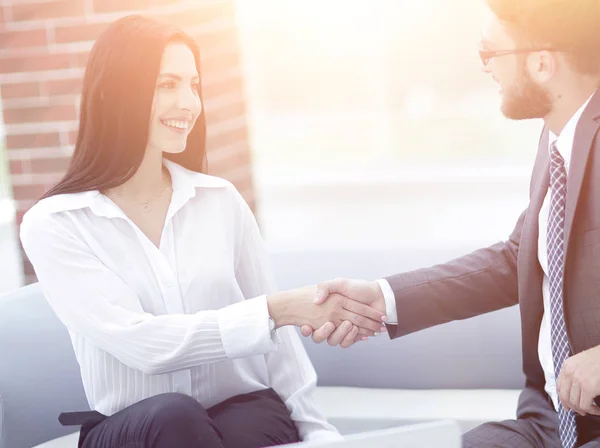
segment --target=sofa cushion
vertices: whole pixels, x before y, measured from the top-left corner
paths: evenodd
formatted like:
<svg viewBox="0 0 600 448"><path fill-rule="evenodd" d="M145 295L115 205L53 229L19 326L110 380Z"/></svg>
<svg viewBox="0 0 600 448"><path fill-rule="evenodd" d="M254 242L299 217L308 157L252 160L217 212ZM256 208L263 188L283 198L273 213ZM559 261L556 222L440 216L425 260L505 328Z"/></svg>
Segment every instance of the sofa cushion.
<svg viewBox="0 0 600 448"><path fill-rule="evenodd" d="M465 390L434 389L428 390L384 389L343 387L318 387L315 396L318 405L329 421L344 434L355 433L435 420L454 420L458 422L463 433L487 421L498 421L516 418L517 401L521 390L477 390L473 389Z"/></svg>
<svg viewBox="0 0 600 448"><path fill-rule="evenodd" d="M74 432L74 433L63 436L41 444L32 448L77 448L78 444L79 436L79 431Z"/></svg>
<svg viewBox="0 0 600 448"><path fill-rule="evenodd" d="M72 427L62 427L57 419L59 412L73 410L89 410L83 389L80 373L67 331L57 318L47 303L38 284L33 284L20 289L12 293L0 296L0 352L2 356L0 363L0 400L2 404L3 420L0 435L0 448L26 448L74 431Z"/></svg>

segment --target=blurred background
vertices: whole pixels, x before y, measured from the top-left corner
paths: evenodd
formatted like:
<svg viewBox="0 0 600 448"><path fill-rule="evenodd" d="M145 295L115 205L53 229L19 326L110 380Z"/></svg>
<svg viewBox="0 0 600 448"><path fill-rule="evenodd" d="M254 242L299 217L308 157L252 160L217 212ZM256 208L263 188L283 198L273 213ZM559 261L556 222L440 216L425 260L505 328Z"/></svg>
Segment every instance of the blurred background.
<svg viewBox="0 0 600 448"><path fill-rule="evenodd" d="M22 255L17 236L21 215L64 173L76 134L80 85L86 58L95 38L109 22L131 13L142 13L178 24L199 39L203 53L203 82L207 112L210 173L230 179L238 187L257 215L264 237L270 248L290 250L316 249L476 247L506 238L527 202L529 176L541 127L541 122L510 122L500 114L498 88L481 70L477 52L484 11L484 0L198 0L1 0L0 5L0 142L0 293L36 280L33 270Z"/></svg>

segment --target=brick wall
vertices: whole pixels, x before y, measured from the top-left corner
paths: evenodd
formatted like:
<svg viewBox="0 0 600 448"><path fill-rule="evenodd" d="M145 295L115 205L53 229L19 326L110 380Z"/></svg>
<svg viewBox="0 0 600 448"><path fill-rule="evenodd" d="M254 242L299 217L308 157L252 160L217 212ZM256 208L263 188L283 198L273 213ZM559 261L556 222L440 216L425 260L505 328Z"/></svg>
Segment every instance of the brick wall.
<svg viewBox="0 0 600 448"><path fill-rule="evenodd" d="M210 173L227 178L233 182L254 209L254 201L237 30L235 21L234 0L1 0L0 5L0 87L6 135L6 147L13 193L17 204L17 223L34 201L61 178L73 149L76 134L81 82L87 57L94 40L108 23L130 13L141 13L181 27L199 40L202 54L203 86L208 129L207 144ZM25 259L25 274L28 283L35 280L31 266Z"/></svg>

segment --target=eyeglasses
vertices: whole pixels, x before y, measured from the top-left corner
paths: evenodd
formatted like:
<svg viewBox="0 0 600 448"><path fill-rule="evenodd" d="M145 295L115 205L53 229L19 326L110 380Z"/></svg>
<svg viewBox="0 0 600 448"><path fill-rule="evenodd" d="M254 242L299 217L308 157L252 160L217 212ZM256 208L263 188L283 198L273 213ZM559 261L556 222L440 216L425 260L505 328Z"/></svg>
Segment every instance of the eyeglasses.
<svg viewBox="0 0 600 448"><path fill-rule="evenodd" d="M488 64L490 59L497 57L514 54L524 54L541 51L556 51L555 49L549 48L540 48L538 49L524 49L502 50L487 50L479 49L479 55L482 63L485 67Z"/></svg>

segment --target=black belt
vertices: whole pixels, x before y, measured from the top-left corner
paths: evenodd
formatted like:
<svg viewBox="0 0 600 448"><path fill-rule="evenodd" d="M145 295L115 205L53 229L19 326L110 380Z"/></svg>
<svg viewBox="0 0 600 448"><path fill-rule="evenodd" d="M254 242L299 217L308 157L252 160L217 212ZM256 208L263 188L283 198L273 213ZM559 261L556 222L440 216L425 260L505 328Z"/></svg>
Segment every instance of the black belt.
<svg viewBox="0 0 600 448"><path fill-rule="evenodd" d="M102 420L106 418L105 416L97 411L79 411L77 412L64 412L59 415L58 420L62 426L82 425L86 420L91 419L95 419Z"/></svg>

